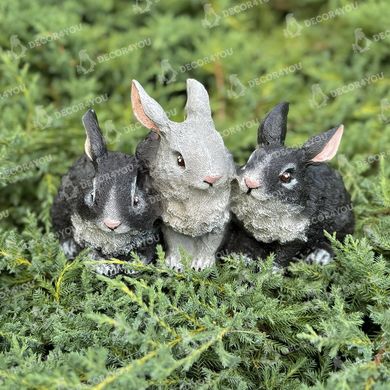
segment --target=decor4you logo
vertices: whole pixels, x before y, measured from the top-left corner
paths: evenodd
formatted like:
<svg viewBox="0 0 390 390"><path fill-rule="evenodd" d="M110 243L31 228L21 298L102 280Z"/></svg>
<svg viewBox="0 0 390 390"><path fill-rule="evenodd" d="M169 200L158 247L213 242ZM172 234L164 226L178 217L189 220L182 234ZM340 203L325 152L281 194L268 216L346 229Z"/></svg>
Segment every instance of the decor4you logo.
<svg viewBox="0 0 390 390"><path fill-rule="evenodd" d="M14 34L10 38L10 49L9 53L12 58L16 60L21 58L25 56L28 49L33 49L33 48L48 44L50 42L55 41L61 39L66 36L72 34L79 32L82 28L82 23L77 25L73 25L58 31L39 36L35 39L28 42L26 45L22 43L18 36Z"/></svg>
<svg viewBox="0 0 390 390"><path fill-rule="evenodd" d="M15 86L7 88L6 90L1 93L0 94L0 101L6 99L7 99L10 97L26 91L26 87L25 84L20 84Z"/></svg>
<svg viewBox="0 0 390 390"><path fill-rule="evenodd" d="M233 74L229 75L229 79L230 87L227 91L228 98L235 99L241 97L245 95L248 88L252 88L280 78L288 75L302 69L302 62L289 65L275 71L268 73L257 78L252 79L247 82L247 86L241 82L237 74Z"/></svg>
<svg viewBox="0 0 390 390"><path fill-rule="evenodd" d="M150 11L153 5L159 2L161 0L135 0L135 2L133 5L133 9L135 13L140 14L146 13Z"/></svg>
<svg viewBox="0 0 390 390"><path fill-rule="evenodd" d="M293 13L286 15L286 29L284 29L284 34L286 38L294 38L301 35L301 31L305 28L327 21L336 17L344 15L344 14L352 11L358 7L358 5L356 2L347 4L343 7L337 8L303 21L303 23L298 22Z"/></svg>
<svg viewBox="0 0 390 390"><path fill-rule="evenodd" d="M9 209L5 209L7 210L0 211L0 220L3 219L8 218L8 217L10 213L9 214Z"/></svg>
<svg viewBox="0 0 390 390"><path fill-rule="evenodd" d="M355 41L352 45L353 51L356 53L363 53L369 50L374 42L377 42L385 39L390 37L390 30L382 31L368 38L361 28L356 28L354 33L355 37Z"/></svg>
<svg viewBox="0 0 390 390"><path fill-rule="evenodd" d="M97 63L103 63L112 60L121 56L126 55L136 50L144 48L151 45L152 41L151 38L145 38L145 39L129 44L129 45L98 56L94 61L85 49L79 50L79 63L76 68L79 74L87 74L93 72Z"/></svg>
<svg viewBox="0 0 390 390"><path fill-rule="evenodd" d="M114 142L118 141L118 137L123 134L128 134L136 131L142 129L143 125L139 122L133 123L129 125L122 128L117 129L113 121L114 120L106 120L103 125L103 128L105 132L105 138L108 143ZM169 118L176 115L178 109L174 108L165 112Z"/></svg>
<svg viewBox="0 0 390 390"><path fill-rule="evenodd" d="M158 76L159 82L166 85L176 81L176 77L178 73L184 73L193 69L205 66L207 64L215 62L227 57L233 55L233 49L229 48L209 55L205 57L197 59L185 64L181 65L176 69L172 66L168 59L163 59L160 64L161 68L161 72Z"/></svg>
<svg viewBox="0 0 390 390"><path fill-rule="evenodd" d="M38 128L44 129L50 126L53 122L53 118L58 119L71 115L92 106L96 104L100 104L108 100L108 95L104 94L70 106L63 108L60 110L56 111L51 115L48 114L45 108L41 105L35 106L35 111L34 126Z"/></svg>
<svg viewBox="0 0 390 390"><path fill-rule="evenodd" d="M210 3L206 3L204 6L204 14L205 12L204 18L201 23L204 28L208 28L210 29L215 27L219 25L221 19L241 13L246 11L256 6L270 2L267 0L248 0L250 1L243 2L239 4L223 10L219 15Z"/></svg>
<svg viewBox="0 0 390 390"><path fill-rule="evenodd" d="M390 100L387 98L382 98L380 104L380 111L379 118L384 124L390 123Z"/></svg>
<svg viewBox="0 0 390 390"><path fill-rule="evenodd" d="M328 94L324 93L319 83L314 84L311 86L312 96L310 100L310 105L314 108L321 108L327 105L328 100L330 99L329 95L334 98L341 95L345 94L364 87L384 78L383 72L376 74L367 76L359 80L351 82L328 92Z"/></svg>

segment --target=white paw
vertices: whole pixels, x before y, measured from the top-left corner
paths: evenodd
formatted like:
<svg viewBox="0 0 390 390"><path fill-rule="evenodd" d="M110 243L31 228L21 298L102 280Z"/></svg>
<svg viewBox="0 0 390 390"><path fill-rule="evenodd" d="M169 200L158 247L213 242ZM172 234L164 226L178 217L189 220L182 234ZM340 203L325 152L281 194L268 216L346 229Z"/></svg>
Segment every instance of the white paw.
<svg viewBox="0 0 390 390"><path fill-rule="evenodd" d="M215 263L215 258L213 257L203 257L199 259L194 259L191 264L191 268L192 268L197 271L199 271L209 267L212 267Z"/></svg>
<svg viewBox="0 0 390 390"><path fill-rule="evenodd" d="M134 270L131 270L123 268L122 272L127 275L131 276L139 274L139 272Z"/></svg>
<svg viewBox="0 0 390 390"><path fill-rule="evenodd" d="M325 265L329 264L332 260L333 258L331 254L327 251L324 249L316 249L316 250L309 254L306 258L306 262L313 264Z"/></svg>
<svg viewBox="0 0 390 390"><path fill-rule="evenodd" d="M182 271L182 265L180 261L180 257L179 256L171 255L167 255L166 258L166 265L169 267L178 271Z"/></svg>
<svg viewBox="0 0 390 390"><path fill-rule="evenodd" d="M95 272L99 274L104 276L113 277L120 273L122 270L122 268L120 264L102 264L100 265L96 265L94 268Z"/></svg>

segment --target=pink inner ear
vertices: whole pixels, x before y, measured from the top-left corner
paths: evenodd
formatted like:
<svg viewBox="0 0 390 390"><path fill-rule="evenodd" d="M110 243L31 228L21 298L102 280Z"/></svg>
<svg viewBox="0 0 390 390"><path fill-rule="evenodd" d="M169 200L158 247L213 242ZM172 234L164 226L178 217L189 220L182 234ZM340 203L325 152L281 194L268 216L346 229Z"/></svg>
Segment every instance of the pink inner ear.
<svg viewBox="0 0 390 390"><path fill-rule="evenodd" d="M343 125L340 125L333 136L331 138L319 154L314 157L314 158L310 160L313 162L323 162L330 161L336 154L340 144L343 133L344 128Z"/></svg>
<svg viewBox="0 0 390 390"><path fill-rule="evenodd" d="M159 129L157 125L149 118L147 116L144 111L139 94L139 93L134 83L132 83L131 94L132 109L136 117L146 128L151 129L159 133Z"/></svg>

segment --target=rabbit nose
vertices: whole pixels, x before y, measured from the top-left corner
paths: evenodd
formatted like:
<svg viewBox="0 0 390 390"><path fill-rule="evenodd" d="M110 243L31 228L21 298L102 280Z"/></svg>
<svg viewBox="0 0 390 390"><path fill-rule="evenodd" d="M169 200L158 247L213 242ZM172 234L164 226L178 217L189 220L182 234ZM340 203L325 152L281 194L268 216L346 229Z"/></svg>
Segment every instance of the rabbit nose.
<svg viewBox="0 0 390 390"><path fill-rule="evenodd" d="M114 220L107 218L103 220L103 222L109 229L114 230L122 223L119 221Z"/></svg>
<svg viewBox="0 0 390 390"><path fill-rule="evenodd" d="M257 180L246 177L244 179L246 186L250 189L256 189L260 187L260 184Z"/></svg>
<svg viewBox="0 0 390 390"><path fill-rule="evenodd" d="M216 181L220 179L222 176L218 175L220 176L206 176L204 180L204 182L208 183L209 185L213 185Z"/></svg>

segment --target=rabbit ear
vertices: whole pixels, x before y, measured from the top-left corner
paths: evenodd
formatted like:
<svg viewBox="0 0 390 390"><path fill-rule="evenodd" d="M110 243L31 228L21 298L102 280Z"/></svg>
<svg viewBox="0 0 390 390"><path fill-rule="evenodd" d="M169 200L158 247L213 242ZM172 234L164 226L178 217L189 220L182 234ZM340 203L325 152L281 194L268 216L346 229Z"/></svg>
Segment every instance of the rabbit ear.
<svg viewBox="0 0 390 390"><path fill-rule="evenodd" d="M211 118L211 110L210 105L209 96L205 88L201 83L194 79L187 79L187 100L185 108L186 113L188 118L193 117L204 117Z"/></svg>
<svg viewBox="0 0 390 390"><path fill-rule="evenodd" d="M102 134L95 111L92 108L83 115L82 120L86 133L85 152L91 161L94 161L98 158L104 155L107 151L105 141Z"/></svg>
<svg viewBox="0 0 390 390"><path fill-rule="evenodd" d="M311 162L319 163L329 161L335 156L339 147L343 133L344 127L343 125L339 125L339 126L325 132L318 136L313 137L306 142L303 146L303 149L305 152L306 159Z"/></svg>
<svg viewBox="0 0 390 390"><path fill-rule="evenodd" d="M132 108L135 115L137 119L141 124L147 128L152 130L159 134L162 128L166 128L169 121L167 116L162 107L152 98L147 94L139 82L135 80L132 81L131 96Z"/></svg>
<svg viewBox="0 0 390 390"><path fill-rule="evenodd" d="M260 125L258 131L258 145L283 145L285 140L287 128L287 119L289 108L289 103L285 102L282 102L275 107L268 113L263 121Z"/></svg>

